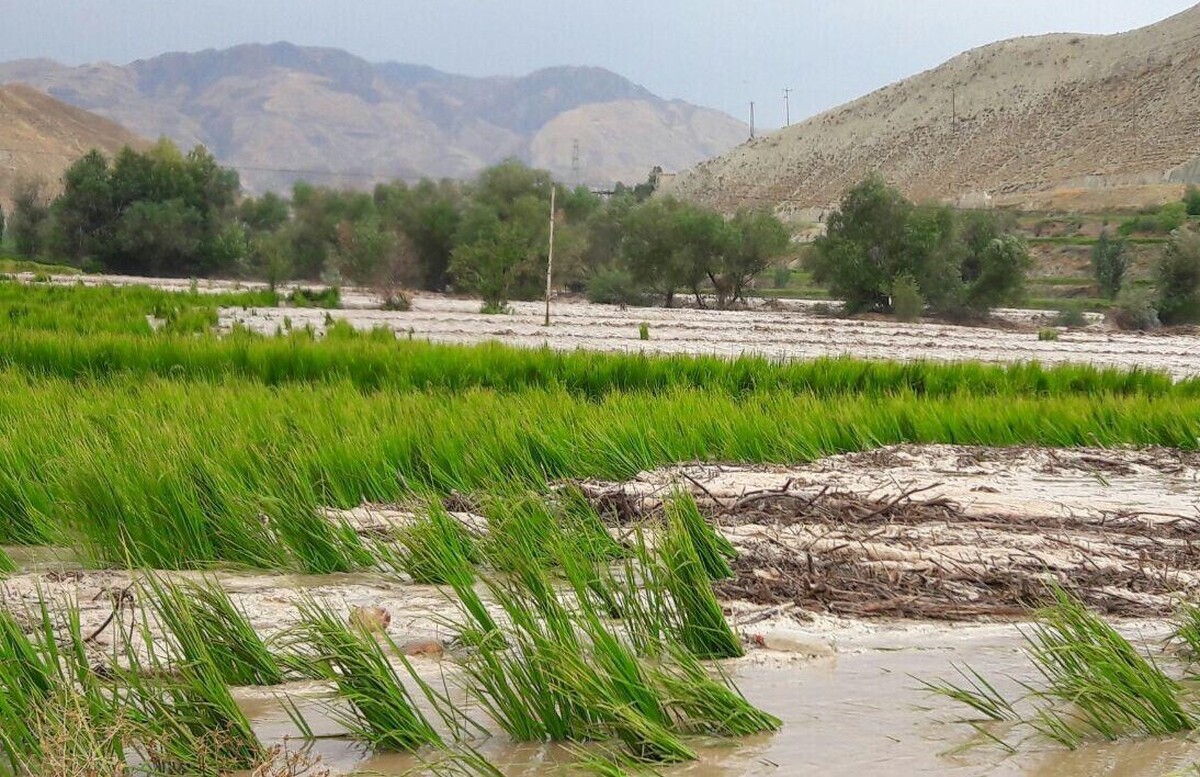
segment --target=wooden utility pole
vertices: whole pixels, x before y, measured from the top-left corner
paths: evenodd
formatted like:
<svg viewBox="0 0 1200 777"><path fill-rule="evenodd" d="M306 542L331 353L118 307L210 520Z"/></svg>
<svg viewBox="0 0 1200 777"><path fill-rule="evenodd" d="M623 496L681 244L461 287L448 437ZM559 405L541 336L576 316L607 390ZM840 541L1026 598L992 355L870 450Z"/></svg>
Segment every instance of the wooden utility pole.
<svg viewBox="0 0 1200 777"><path fill-rule="evenodd" d="M794 90L790 88L784 88L783 93L785 108L785 126L790 127L790 92Z"/></svg>
<svg viewBox="0 0 1200 777"><path fill-rule="evenodd" d="M754 111L756 102L752 101L749 104L749 120L750 138L752 141L755 137L755 116Z"/></svg>
<svg viewBox="0 0 1200 777"><path fill-rule="evenodd" d="M554 247L556 188L552 182L550 208L549 242L545 298L545 315L544 326L550 326L551 316L551 296Z"/></svg>

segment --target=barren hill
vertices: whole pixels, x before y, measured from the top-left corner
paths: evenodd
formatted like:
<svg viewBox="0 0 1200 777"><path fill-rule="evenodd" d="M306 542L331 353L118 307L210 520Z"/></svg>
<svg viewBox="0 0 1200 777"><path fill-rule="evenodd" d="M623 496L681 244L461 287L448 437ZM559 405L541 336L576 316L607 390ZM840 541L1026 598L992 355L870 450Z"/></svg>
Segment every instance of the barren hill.
<svg viewBox="0 0 1200 777"><path fill-rule="evenodd" d="M1093 201L1100 206L1137 205L1146 199L1176 197L1184 182L1200 181L1200 10L1199 6L1155 25L1115 36L1053 35L1008 40L964 53L939 67L877 91L851 103L755 141L677 177L674 192L728 208L748 203L777 205L784 212L804 212L829 206L851 185L876 170L913 197L1045 207L1057 200Z"/></svg>
<svg viewBox="0 0 1200 777"><path fill-rule="evenodd" d="M38 178L46 182L48 193L56 188L63 172L72 162L92 148L99 148L112 155L127 145L141 148L146 141L117 124L99 116L61 102L30 88L18 84L0 88L0 203L6 208L10 206L14 183L22 177Z"/></svg>
<svg viewBox="0 0 1200 777"><path fill-rule="evenodd" d="M600 68L564 67L541 70L520 78L472 78L412 65L371 63L339 50L299 47L284 43L187 54L170 54L121 66L102 64L72 68L41 59L0 64L0 82L25 82L63 100L111 118L147 136L167 136L186 147L202 142L224 163L238 168L251 189L283 188L299 177L326 184L365 185L397 177L465 177L512 155L571 179L575 140L579 140L579 180L593 184L643 181L654 165L680 169L725 151L745 139L745 125L721 112L659 98L622 77Z"/></svg>

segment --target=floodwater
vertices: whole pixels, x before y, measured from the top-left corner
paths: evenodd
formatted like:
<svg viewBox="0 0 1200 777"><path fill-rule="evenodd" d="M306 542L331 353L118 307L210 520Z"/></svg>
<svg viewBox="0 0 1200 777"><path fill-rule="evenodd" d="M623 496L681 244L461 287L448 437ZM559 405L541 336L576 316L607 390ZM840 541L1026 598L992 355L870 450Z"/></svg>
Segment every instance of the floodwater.
<svg viewBox="0 0 1200 777"><path fill-rule="evenodd" d="M699 761L665 769L662 774L695 777L735 777L739 775L844 775L858 777L884 771L890 775L1022 775L1030 777L1156 777L1186 773L1200 758L1200 742L1181 738L1139 740L1089 744L1074 752L1034 739L1021 744L1020 733L1008 737L1020 750L1013 755L976 733L961 721L966 709L922 691L918 679L953 678L952 664L966 662L1009 692L1018 680L1031 680L1033 671L1022 653L1016 626L1010 624L958 627L900 627L857 636L841 646L835 656L809 660L764 651L725 666L750 701L784 719L784 728L777 734L727 742L691 742L702 755ZM557 746L512 745L500 734L488 741L472 743L507 775L533 776L565 774L570 757ZM336 774L361 773L400 776L420 765L412 756L374 755L346 740L320 739L314 750ZM265 736L282 736L292 729L283 711L260 696L246 707ZM316 701L302 706L318 733L333 733L337 726L321 716ZM1150 623L1124 625L1126 633L1157 640L1160 627Z"/></svg>

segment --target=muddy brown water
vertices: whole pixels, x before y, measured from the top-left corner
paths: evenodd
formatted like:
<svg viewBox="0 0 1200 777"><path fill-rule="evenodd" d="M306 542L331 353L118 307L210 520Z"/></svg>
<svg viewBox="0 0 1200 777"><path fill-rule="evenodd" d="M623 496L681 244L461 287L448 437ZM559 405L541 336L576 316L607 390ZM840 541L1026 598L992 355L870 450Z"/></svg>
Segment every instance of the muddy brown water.
<svg viewBox="0 0 1200 777"><path fill-rule="evenodd" d="M1033 671L1022 653L1015 625L876 631L831 657L805 660L765 651L726 666L747 699L784 719L784 728L777 734L729 742L693 741L701 760L663 770L663 774L702 777L734 777L738 775L844 775L856 777L883 772L892 775L1022 775L1032 777L1155 777L1185 773L1200 757L1200 742L1182 738L1137 740L1088 744L1073 752L1048 743L1028 741L1013 755L982 739L961 721L964 708L920 690L917 678L952 677L952 664L966 662L987 676L1031 680ZM558 746L515 745L499 735L474 745L507 775L533 776L566 774L570 756ZM322 739L314 746L324 765L338 774L369 773L395 777L420 766L412 756L374 754L346 740ZM281 737L293 730L284 711L259 693L244 704L264 737ZM300 705L319 734L336 732L336 725L323 716L316 700ZM1157 627L1126 624L1123 629L1134 635ZM1000 680L1001 688L1012 690L1014 679Z"/></svg>

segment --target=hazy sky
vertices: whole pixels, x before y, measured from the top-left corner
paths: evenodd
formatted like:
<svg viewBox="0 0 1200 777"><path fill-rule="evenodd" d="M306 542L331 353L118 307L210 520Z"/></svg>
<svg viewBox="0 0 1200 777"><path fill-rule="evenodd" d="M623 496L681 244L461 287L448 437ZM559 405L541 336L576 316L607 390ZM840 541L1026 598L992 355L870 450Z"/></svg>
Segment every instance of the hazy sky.
<svg viewBox="0 0 1200 777"><path fill-rule="evenodd" d="M933 66L967 48L1013 36L1054 32L1117 32L1148 24L1190 7L1190 0L728 0L0 0L0 60L43 56L74 64L100 60L122 63L168 51L226 47L240 43L286 41L343 48L372 60L411 62L472 75L521 74L543 66L563 64L599 65L616 71L664 97L678 97L744 117L752 99L761 127L779 126L783 121L782 88L791 86L793 121Z"/></svg>

